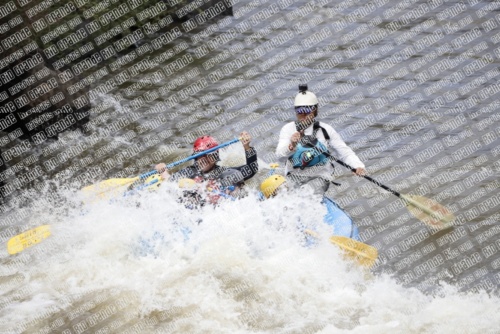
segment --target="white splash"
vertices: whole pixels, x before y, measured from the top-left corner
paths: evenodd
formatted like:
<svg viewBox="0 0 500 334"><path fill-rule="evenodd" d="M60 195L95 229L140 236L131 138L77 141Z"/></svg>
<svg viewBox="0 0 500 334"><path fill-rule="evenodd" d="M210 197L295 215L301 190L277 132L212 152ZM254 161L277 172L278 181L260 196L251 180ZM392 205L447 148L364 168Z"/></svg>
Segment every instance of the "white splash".
<svg viewBox="0 0 500 334"><path fill-rule="evenodd" d="M104 325L115 329L110 332L122 333L133 323L144 333L173 333L178 332L217 333L489 333L500 327L500 300L485 294L460 294L453 287L445 286L438 296L428 296L415 289L403 288L387 275L374 276L343 258L339 250L327 241L328 227L321 223L324 212L321 205L305 196L286 194L260 203L254 193L240 201L225 201L217 208L205 207L200 210L188 210L176 201L178 195L174 185L165 184L155 192L146 192L111 202L103 201L79 206L79 198L69 195L65 210L52 213L51 208L33 219L42 219L52 225L52 237L24 252L31 260L13 268L6 274L23 276L17 287L3 292L0 326L13 333L41 327L63 317L57 331L75 326L82 321L92 333ZM315 246L307 246L297 226L315 227L324 238ZM114 312L107 317L103 310L106 304ZM27 291L24 296L17 291Z"/></svg>

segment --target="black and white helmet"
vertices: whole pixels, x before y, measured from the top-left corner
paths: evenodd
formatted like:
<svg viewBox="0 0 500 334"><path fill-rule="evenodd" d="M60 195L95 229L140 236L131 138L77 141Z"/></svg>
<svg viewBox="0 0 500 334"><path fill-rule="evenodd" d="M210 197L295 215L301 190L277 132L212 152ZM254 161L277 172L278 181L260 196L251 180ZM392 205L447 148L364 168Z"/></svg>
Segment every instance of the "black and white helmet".
<svg viewBox="0 0 500 334"><path fill-rule="evenodd" d="M299 84L299 92L296 96L294 102L295 109L296 113L309 113L317 110L318 106L318 100L315 94L309 91L306 84Z"/></svg>

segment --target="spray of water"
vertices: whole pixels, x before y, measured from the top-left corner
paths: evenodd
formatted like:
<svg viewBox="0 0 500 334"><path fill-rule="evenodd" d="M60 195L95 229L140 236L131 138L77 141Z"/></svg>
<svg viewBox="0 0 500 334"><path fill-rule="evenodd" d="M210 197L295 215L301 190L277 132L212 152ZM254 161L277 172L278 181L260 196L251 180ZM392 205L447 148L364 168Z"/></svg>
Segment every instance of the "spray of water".
<svg viewBox="0 0 500 334"><path fill-rule="evenodd" d="M321 223L324 208L308 194L284 193L272 200L258 201L255 192L238 201L223 200L218 207L206 206L197 210L189 210L177 201L179 191L174 184L165 184L153 192L144 191L139 194L110 201L84 202L75 192L61 192L61 200L35 207L30 222L38 221L52 225L52 237L12 258L3 257L2 277L11 279L4 286L0 312L0 325L7 332L34 332L45 326L54 326L59 331L84 323L91 332L104 327L118 333L135 327L144 333L378 333L489 333L494 328L500 328L500 304L498 298L483 294L460 294L452 286L443 286L438 295L431 296L414 289L403 288L391 277L384 275L375 276L343 258L340 250L327 241L329 227ZM301 230L305 227L315 229L323 237L314 246L306 241Z"/></svg>

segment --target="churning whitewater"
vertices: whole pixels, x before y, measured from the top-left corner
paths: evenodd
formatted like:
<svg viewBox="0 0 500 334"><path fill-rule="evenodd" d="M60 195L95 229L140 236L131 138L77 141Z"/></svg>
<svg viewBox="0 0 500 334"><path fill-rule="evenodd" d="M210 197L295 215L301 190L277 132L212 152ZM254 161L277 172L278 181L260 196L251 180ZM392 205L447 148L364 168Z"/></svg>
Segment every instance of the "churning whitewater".
<svg viewBox="0 0 500 334"><path fill-rule="evenodd" d="M321 223L325 210L319 202L288 192L266 201L258 201L256 192L252 190L249 196L237 201L226 200L217 207L204 207L199 210L189 210L177 201L179 191L176 184L164 184L156 190L108 201L89 202L77 193L61 191L64 201L32 207L32 219L52 225L52 236L1 267L1 276L12 278L1 286L3 291L0 328L2 333L39 332L44 328L64 333L66 327L80 332L162 333L478 333L494 333L500 326L500 300L481 292L474 294L459 293L451 286L443 286L436 295L427 295L414 288L402 288L395 279L384 274L373 274L344 259L339 249L328 242L329 227ZM321 237L315 244L304 237L303 228L315 229Z"/></svg>

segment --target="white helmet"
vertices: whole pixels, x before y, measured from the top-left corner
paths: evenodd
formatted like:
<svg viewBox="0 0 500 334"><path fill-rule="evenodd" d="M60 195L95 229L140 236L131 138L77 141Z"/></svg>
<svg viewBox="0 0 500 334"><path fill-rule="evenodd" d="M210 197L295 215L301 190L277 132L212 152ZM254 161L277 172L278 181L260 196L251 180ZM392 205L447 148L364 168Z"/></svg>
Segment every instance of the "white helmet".
<svg viewBox="0 0 500 334"><path fill-rule="evenodd" d="M308 114L312 112L317 113L318 107L318 100L315 94L307 90L307 84L299 84L299 92L296 96L294 101L295 111L298 114Z"/></svg>
<svg viewBox="0 0 500 334"><path fill-rule="evenodd" d="M314 106L318 104L318 100L315 94L307 90L308 89L307 84L300 84L299 87L299 92L296 96L294 101L294 105L295 107L300 106Z"/></svg>

